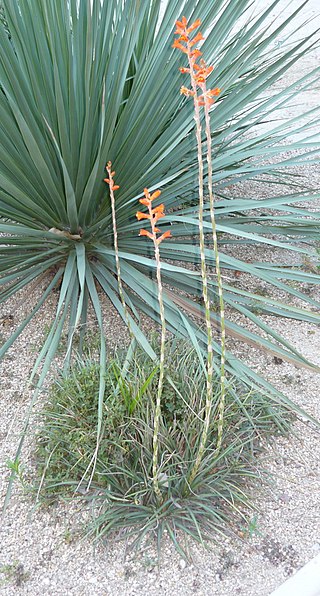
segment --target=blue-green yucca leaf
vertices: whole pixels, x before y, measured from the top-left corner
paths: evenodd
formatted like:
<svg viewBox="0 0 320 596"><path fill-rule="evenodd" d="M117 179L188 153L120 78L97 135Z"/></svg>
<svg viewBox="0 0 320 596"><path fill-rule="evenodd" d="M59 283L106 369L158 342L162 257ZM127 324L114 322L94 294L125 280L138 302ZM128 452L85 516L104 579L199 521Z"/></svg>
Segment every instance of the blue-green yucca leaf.
<svg viewBox="0 0 320 596"><path fill-rule="evenodd" d="M317 160L317 139L312 128L320 121L320 108L311 109L302 117L280 122L277 114L294 99L300 86L313 87L319 83L319 67L281 90L269 88L318 41L316 35L275 47L275 42L294 21L294 14L271 31L266 20L280 2L276 0L253 20L251 0L170 0L162 12L162 1L112 0L90 3L83 0L3 0L9 32L0 24L0 207L3 244L0 248L1 298L2 302L47 273L47 289L62 280L59 302L50 337L35 364L46 371L55 353L62 322L69 322L66 367L70 360L73 340L80 327L80 346L85 330L88 306L91 301L101 333L102 388L104 360L103 316L96 282L126 320L117 288L111 210L107 185L103 182L106 161L112 160L120 188L116 193L118 236L125 298L137 339L153 360L157 357L137 323L140 313L159 321L152 246L144 239L138 239L139 224L134 216L144 187L162 189L167 215L159 224L164 231L170 226L174 238L161 246L168 329L176 334L190 337L193 345L205 347L205 338L185 309L202 320L200 275L189 266L199 264L197 229L196 147L192 104L178 93L185 80L177 68L185 65L183 55L172 48L175 21L184 14L191 19L201 18L206 39L202 47L207 61L216 64L208 84L223 88L212 110L213 177L217 199L217 214L222 266L225 270L236 269L305 301L306 307L295 307L249 291L242 293L225 282L229 310L241 312L265 334L263 340L228 319L228 333L303 366L307 361L271 330L260 317L266 314L316 322L316 315L309 310L318 301L291 285L292 280L316 284L317 276L305 273L299 268L277 267L232 258L226 250L229 245L273 246L311 257L320 214L308 211L308 203L319 195L287 188L298 181L287 176L288 167ZM265 180L282 189L268 198L230 196L228 187L249 179ZM229 371L257 384L258 377L242 362L229 355ZM288 156L288 135L299 133L290 144L295 153ZM209 288L213 302L217 294L214 278ZM19 329L23 328L39 310L37 305ZM210 233L209 208L205 208L205 225ZM214 265L212 251L207 247L207 261ZM219 327L219 316L213 312L213 324ZM179 291L189 294L181 305ZM60 274L52 273L53 265Z"/></svg>

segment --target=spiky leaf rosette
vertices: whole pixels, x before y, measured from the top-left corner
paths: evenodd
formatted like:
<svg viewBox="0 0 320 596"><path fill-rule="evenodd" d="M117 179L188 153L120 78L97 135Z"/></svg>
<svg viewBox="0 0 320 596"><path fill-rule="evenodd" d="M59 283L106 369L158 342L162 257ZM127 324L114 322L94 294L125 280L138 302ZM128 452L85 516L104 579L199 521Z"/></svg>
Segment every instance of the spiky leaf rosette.
<svg viewBox="0 0 320 596"><path fill-rule="evenodd" d="M139 225L135 217L136 205L144 187L161 189L173 238L163 246L164 303L168 329L179 336L189 336L197 349L205 346L204 334L186 312L202 319L200 273L188 265L200 263L197 245L192 238L198 231L198 212L192 202L197 194L195 172L196 157L192 106L179 94L181 57L172 49L174 22L184 14L191 22L200 17L206 38L202 48L208 62L215 64L211 82L223 89L213 108L213 181L218 200L216 213L219 233L239 244L270 245L309 255L310 245L299 246L298 240L308 243L314 239L320 216L303 209L301 203L318 197L298 192L256 200L255 196L230 200L225 189L246 179L266 177L271 181L286 184L281 168L312 160L317 146L308 128L319 120L319 108L308 111L304 118L283 123L273 121L278 109L295 97L298 88L314 84L319 78L319 67L286 88L269 93L270 86L316 43L314 35L280 47L274 44L288 25L294 23L295 13L271 30L266 21L280 2L275 0L260 16L250 21L252 4L249 0L198 0L169 0L161 18L161 0L147 2L111 0L91 3L83 0L4 0L5 17L11 35L0 25L0 80L1 88L0 121L1 303L48 272L46 289L26 319L1 348L2 356L46 301L52 288L60 283L59 297L52 329L36 361L35 370L41 365L40 386L55 354L63 326L69 324L68 364L76 327L84 328L90 301L101 331L101 400L103 394L105 350L101 304L97 283L125 320L124 309L118 295L110 202L104 180L106 161L112 160L119 186L116 201L119 252L124 293L137 339L152 358L157 357L136 322L139 314L159 321L155 267L147 238L137 238ZM238 259L221 250L221 268L240 270L269 283L308 303L305 309L239 290L230 283L224 283L226 305L248 318L262 330L265 338L230 320L226 324L227 334L300 365L308 362L255 313L253 306L259 302L260 312L319 323L319 316L308 308L319 303L290 285L290 280L319 284L319 275ZM247 382L271 387L239 359L228 356L228 371ZM283 155L289 131L304 133L290 147L300 151L289 158ZM209 289L212 300L216 300L216 282L212 278ZM258 128L259 123L271 119L267 132ZM204 224L211 235L208 204ZM262 165L261 158L277 158L276 166L267 159ZM219 326L219 315L213 312L213 323ZM213 262L213 252L207 248L207 258ZM277 209L277 216L269 215L268 209ZM219 355L219 341L213 347ZM50 277L53 265L57 273Z"/></svg>

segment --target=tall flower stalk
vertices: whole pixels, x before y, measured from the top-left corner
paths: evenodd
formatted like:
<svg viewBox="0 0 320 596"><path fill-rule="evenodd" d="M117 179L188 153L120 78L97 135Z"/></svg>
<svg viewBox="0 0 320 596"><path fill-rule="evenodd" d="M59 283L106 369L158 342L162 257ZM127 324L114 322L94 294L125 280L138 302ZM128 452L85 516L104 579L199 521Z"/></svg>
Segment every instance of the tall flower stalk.
<svg viewBox="0 0 320 596"><path fill-rule="evenodd" d="M140 230L139 236L145 236L153 240L156 265L156 272L158 291L159 312L161 323L160 363L159 368L159 376L156 403L154 418L153 443L153 462L152 469L154 490L158 501L161 502L161 492L159 486L158 463L159 439L159 430L161 415L161 400L163 388L165 350L166 330L161 273L161 266L159 245L165 239L171 237L171 232L167 231L158 236L161 231L156 225L159 219L164 217L164 204L161 204L156 207L152 207L152 202L161 195L161 191L157 190L151 195L146 187L144 190L144 198L140 199L140 203L148 208L148 213L137 211L136 216L139 221L145 219L149 220L151 228L151 232L144 229Z"/></svg>
<svg viewBox="0 0 320 596"><path fill-rule="evenodd" d="M219 258L217 234L215 218L213 186L212 181L211 135L209 110L215 98L220 92L220 88L206 89L206 79L213 70L212 66L207 67L203 59L198 65L197 60L202 56L202 52L195 46L200 41L204 39L199 31L193 38L189 35L202 24L199 19L189 26L186 18L182 17L181 21L176 22L176 33L178 37L174 42L173 46L186 54L188 61L188 67L181 67L180 71L184 74L190 74L191 90L183 85L179 91L187 97L193 97L194 105L194 116L196 127L196 132L198 163L199 207L199 241L203 295L207 336L207 372L206 399L203 428L196 460L190 475L189 482L192 483L199 469L206 447L213 403L213 361L212 334L210 304L208 289L208 278L205 255L204 219L203 221L204 203L203 162L201 115L200 110L204 105L205 115L207 150L208 176L208 190L210 205L210 211L219 299L221 327L221 359L220 392L218 424L217 450L220 450L222 440L225 396L225 329L223 291ZM203 92L198 94L198 87Z"/></svg>
<svg viewBox="0 0 320 596"><path fill-rule="evenodd" d="M205 78L202 87L204 102L207 148L208 178L208 190L210 206L210 213L215 261L219 301L220 319L220 338L221 350L220 373L220 398L218 408L217 452L219 452L222 444L226 390L225 383L226 338L225 317L225 312L222 277L221 273L219 253L217 231L215 215L215 199L213 191L212 170L212 146L211 137L210 114L211 97L207 95L206 82Z"/></svg>
<svg viewBox="0 0 320 596"><path fill-rule="evenodd" d="M119 256L118 239L116 216L115 200L114 191L119 189L120 185L116 185L114 179L115 171L112 171L112 162L108 161L106 168L109 177L103 180L108 184L109 188L111 206L113 230L114 246L116 266L118 289L119 295L123 308L126 321L131 339L133 339L134 335L131 328L130 319L127 307L124 296L122 280L121 275L121 269Z"/></svg>

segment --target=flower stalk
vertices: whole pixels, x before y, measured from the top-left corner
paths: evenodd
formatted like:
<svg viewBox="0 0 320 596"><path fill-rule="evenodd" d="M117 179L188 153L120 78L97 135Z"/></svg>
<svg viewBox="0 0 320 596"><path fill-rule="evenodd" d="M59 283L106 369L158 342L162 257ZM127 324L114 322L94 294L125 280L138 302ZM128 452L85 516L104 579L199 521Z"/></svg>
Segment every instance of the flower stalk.
<svg viewBox="0 0 320 596"><path fill-rule="evenodd" d="M140 203L148 208L148 213L137 211L136 216L139 221L145 219L149 220L151 228L151 232L144 229L140 230L139 236L145 236L153 240L156 265L156 272L158 291L159 315L160 313L161 329L160 356L158 385L154 419L153 442L153 461L152 468L153 482L154 490L159 503L162 499L161 491L159 485L158 462L159 440L159 432L161 416L161 401L163 388L165 351L166 327L163 298L163 290L161 274L161 265L159 245L165 239L171 237L171 232L167 231L158 236L161 231L156 225L159 219L164 217L164 205L161 204L156 207L152 206L152 201L160 196L161 191L157 190L151 195L146 187L144 190L144 198L140 199Z"/></svg>
<svg viewBox="0 0 320 596"><path fill-rule="evenodd" d="M222 277L221 273L217 231L215 215L215 199L213 191L212 170L212 146L211 137L210 114L209 110L210 106L206 91L206 83L204 80L203 88L205 119L207 147L208 179L208 189L210 208L210 213L215 261L219 301L220 319L220 341L221 349L220 372L220 397L218 407L218 417L217 440L216 451L219 452L222 444L224 420L225 400L226 391L225 380L226 341L225 312Z"/></svg>
<svg viewBox="0 0 320 596"><path fill-rule="evenodd" d="M190 485L198 473L205 450L208 436L213 404L213 368L214 360L213 356L210 302L208 287L208 278L205 255L205 241L203 220L204 206L203 156L201 118L200 107L204 106L205 116L207 147L208 179L208 189L210 204L210 212L215 259L219 299L221 327L221 363L219 412L217 446L217 450L220 450L222 439L225 396L225 329L223 291L220 266L216 225L215 219L214 200L212 178L211 137L209 109L220 92L220 88L207 89L206 80L213 69L212 65L208 67L202 59L197 63L202 53L195 45L204 38L199 31L192 39L189 34L199 27L201 23L199 19L188 27L187 19L183 16L181 21L176 22L176 33L178 37L174 42L173 47L179 49L188 56L188 67L181 67L180 71L184 74L190 74L191 89L181 86L180 93L188 97L193 97L194 105L194 116L196 127L195 131L197 143L199 200L199 244L201 264L202 289L205 312L205 317L207 336L207 371L206 398L203 427L196 459L189 478ZM198 94L198 87L203 92Z"/></svg>
<svg viewBox="0 0 320 596"><path fill-rule="evenodd" d="M120 186L115 184L114 179L115 171L112 171L112 162L108 161L106 168L109 177L103 180L108 184L109 188L111 206L112 218L113 231L114 245L116 268L118 288L119 296L123 307L124 313L130 336L131 340L135 338L131 328L129 312L128 311L124 296L123 286L121 276L121 269L119 256L118 239L116 216L115 200L114 191L118 190Z"/></svg>

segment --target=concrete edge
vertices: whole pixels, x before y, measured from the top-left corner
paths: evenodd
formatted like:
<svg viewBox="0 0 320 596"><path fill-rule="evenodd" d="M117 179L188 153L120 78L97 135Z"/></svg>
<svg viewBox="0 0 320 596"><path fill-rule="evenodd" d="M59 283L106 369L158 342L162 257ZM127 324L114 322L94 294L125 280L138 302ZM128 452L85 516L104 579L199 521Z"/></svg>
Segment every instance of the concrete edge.
<svg viewBox="0 0 320 596"><path fill-rule="evenodd" d="M320 596L320 553L306 564L287 580L278 588L268 596Z"/></svg>

